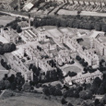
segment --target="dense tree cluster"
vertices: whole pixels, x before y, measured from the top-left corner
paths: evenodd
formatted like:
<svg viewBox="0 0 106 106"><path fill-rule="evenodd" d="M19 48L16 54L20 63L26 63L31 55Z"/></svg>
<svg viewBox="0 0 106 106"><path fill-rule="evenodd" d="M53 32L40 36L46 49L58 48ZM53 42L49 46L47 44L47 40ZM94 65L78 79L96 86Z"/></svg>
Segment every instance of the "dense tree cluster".
<svg viewBox="0 0 106 106"><path fill-rule="evenodd" d="M64 16L60 18L58 16L56 17L47 16L45 17L40 19L36 17L35 18L33 22L33 25L36 27L48 25L51 25L59 27L68 27L75 28L86 29L90 30L94 29L98 31L102 31L106 32L106 20L105 22L106 18L104 17L100 17L86 16Z"/></svg>
<svg viewBox="0 0 106 106"><path fill-rule="evenodd" d="M54 86L50 85L46 86L43 88L43 90L44 94L48 96L49 95L58 96L62 96L62 92L61 89L58 88Z"/></svg>
<svg viewBox="0 0 106 106"><path fill-rule="evenodd" d="M86 63L84 59L79 56L76 56L76 58L83 67L87 67L88 65L88 64L87 61Z"/></svg>
<svg viewBox="0 0 106 106"><path fill-rule="evenodd" d="M2 58L1 60L1 64L5 69L10 70L11 68L11 67L8 63L7 65L7 61L6 63Z"/></svg>
<svg viewBox="0 0 106 106"><path fill-rule="evenodd" d="M92 73L98 70L91 67L93 66L88 66L88 61L87 63L84 59L77 55L76 58L76 60L78 60L80 64L84 67L84 71L83 69L84 73L90 72L91 73Z"/></svg>
<svg viewBox="0 0 106 106"><path fill-rule="evenodd" d="M72 77L76 76L78 74L75 72L71 72L69 71L66 75L65 77L69 76Z"/></svg>
<svg viewBox="0 0 106 106"><path fill-rule="evenodd" d="M79 86L78 86L74 88L65 89L67 90L64 92L63 93L64 97L73 97L78 98L79 97L79 93L83 90L83 87Z"/></svg>
<svg viewBox="0 0 106 106"><path fill-rule="evenodd" d="M22 21L21 20L20 18L16 18L15 20L7 24L6 27L10 26L11 28L15 30L19 33L23 32L22 31L21 27L18 25L18 22ZM21 19L23 20L25 19Z"/></svg>
<svg viewBox="0 0 106 106"><path fill-rule="evenodd" d="M13 51L16 50L16 45L13 43L8 43L2 44L4 43L0 43L0 54L3 55L4 53L8 53Z"/></svg>
<svg viewBox="0 0 106 106"><path fill-rule="evenodd" d="M33 79L33 84L43 83L48 82L56 81L63 78L63 74L61 70L61 68L60 70L57 66L57 70L52 70L45 72L42 73L40 68L35 66L36 65L30 64L29 69L30 70L34 71L33 72L33 76L34 80ZM50 64L52 65L53 65L55 64L51 64L51 61Z"/></svg>
<svg viewBox="0 0 106 106"><path fill-rule="evenodd" d="M102 59L99 64L99 70L102 72L106 70L106 63L104 59Z"/></svg>
<svg viewBox="0 0 106 106"><path fill-rule="evenodd" d="M79 93L80 98L85 99L91 99L93 94L92 95L92 91L88 90L84 90Z"/></svg>
<svg viewBox="0 0 106 106"><path fill-rule="evenodd" d="M50 60L49 62L48 60L48 64L52 67L56 67L56 62L54 60Z"/></svg>
<svg viewBox="0 0 106 106"><path fill-rule="evenodd" d="M21 91L22 89L22 87L25 81L23 77L19 71L18 73L17 71L16 76L12 74L9 78L7 74L4 75L4 77L0 82L0 90L9 89L13 90L17 90Z"/></svg>
<svg viewBox="0 0 106 106"><path fill-rule="evenodd" d="M95 95L97 92L99 87L100 87L102 80L98 77L96 77L93 82L90 89Z"/></svg>

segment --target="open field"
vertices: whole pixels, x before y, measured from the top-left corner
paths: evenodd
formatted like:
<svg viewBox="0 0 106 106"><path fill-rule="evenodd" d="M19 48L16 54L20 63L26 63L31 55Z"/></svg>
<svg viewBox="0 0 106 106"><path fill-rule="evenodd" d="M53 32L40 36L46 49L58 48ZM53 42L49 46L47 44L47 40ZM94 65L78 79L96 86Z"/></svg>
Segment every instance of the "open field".
<svg viewBox="0 0 106 106"><path fill-rule="evenodd" d="M4 25L4 26L8 23L14 20L16 18L14 17L9 16L5 15L7 16L1 15L0 18L0 25Z"/></svg>
<svg viewBox="0 0 106 106"><path fill-rule="evenodd" d="M62 106L62 104L56 100L52 99L47 99L46 97L46 100L44 95L36 94L27 93L23 93L18 96L15 96L3 99L0 99L0 106Z"/></svg>

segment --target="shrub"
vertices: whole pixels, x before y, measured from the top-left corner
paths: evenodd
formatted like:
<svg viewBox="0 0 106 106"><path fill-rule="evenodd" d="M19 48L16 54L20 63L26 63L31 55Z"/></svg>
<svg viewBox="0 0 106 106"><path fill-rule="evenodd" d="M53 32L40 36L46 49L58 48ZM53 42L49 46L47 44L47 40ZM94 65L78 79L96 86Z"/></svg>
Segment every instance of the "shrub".
<svg viewBox="0 0 106 106"><path fill-rule="evenodd" d="M92 92L89 90L84 90L79 93L80 98L85 99L91 99L92 97Z"/></svg>

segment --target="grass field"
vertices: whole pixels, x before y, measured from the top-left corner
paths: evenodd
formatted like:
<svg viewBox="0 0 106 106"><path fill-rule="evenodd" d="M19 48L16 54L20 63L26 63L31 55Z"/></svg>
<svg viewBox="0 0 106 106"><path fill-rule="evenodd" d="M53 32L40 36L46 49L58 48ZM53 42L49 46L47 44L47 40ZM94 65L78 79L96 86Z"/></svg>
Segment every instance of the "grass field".
<svg viewBox="0 0 106 106"><path fill-rule="evenodd" d="M18 96L15 96L3 99L0 99L0 106L62 106L62 104L56 100L54 99L47 99L46 97L46 100L44 95L37 94L31 93L33 94L29 93L24 93Z"/></svg>
<svg viewBox="0 0 106 106"><path fill-rule="evenodd" d="M3 25L4 26L8 23L14 20L16 18L14 17L9 16L5 15L7 16L1 15L0 16L0 25Z"/></svg>
<svg viewBox="0 0 106 106"><path fill-rule="evenodd" d="M78 73L82 71L81 70L79 67L75 66L68 66L66 67L62 70L66 73L68 73L70 70L70 72L74 72Z"/></svg>

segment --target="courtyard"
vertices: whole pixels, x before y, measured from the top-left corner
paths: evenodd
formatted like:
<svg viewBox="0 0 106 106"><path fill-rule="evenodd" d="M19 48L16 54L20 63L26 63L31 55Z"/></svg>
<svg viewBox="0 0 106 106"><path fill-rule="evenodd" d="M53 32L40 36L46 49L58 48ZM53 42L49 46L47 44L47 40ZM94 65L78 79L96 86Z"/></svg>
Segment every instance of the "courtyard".
<svg viewBox="0 0 106 106"><path fill-rule="evenodd" d="M83 72L83 68L76 60L74 64L67 64L60 68L62 69L64 75L66 75L69 71L72 72L79 73Z"/></svg>

